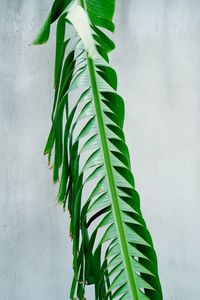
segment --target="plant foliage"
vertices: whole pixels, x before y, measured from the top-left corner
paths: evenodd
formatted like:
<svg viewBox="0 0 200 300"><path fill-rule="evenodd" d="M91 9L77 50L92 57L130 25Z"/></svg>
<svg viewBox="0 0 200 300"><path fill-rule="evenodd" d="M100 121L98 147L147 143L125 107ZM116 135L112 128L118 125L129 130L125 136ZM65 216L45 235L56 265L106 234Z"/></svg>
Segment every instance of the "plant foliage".
<svg viewBox="0 0 200 300"><path fill-rule="evenodd" d="M133 176L131 172L129 153L123 132L124 114L124 101L117 92L117 78L116 73L109 63L108 53L115 48L113 41L105 34L104 30L114 31L114 25L112 21L115 5L114 0L84 0L78 2L74 0L56 0L33 44L44 44L49 38L51 24L57 20L54 82L55 93L52 116L52 125L45 149L50 161L53 154L53 182L59 181L58 201L68 208L71 217L70 232L73 242L73 261L74 277L71 289L70 299L84 299L86 285L95 285L95 300L111 299L130 300L162 300L162 295L157 268L157 261L151 238L141 213L139 196L136 190Z"/></svg>

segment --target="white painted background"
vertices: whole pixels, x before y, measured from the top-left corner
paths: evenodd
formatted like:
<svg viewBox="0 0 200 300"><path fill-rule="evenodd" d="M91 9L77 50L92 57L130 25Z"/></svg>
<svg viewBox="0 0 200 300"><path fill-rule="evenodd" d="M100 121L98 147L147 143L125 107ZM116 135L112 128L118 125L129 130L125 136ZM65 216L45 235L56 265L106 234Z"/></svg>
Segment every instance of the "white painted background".
<svg viewBox="0 0 200 300"><path fill-rule="evenodd" d="M137 187L141 195L143 212L150 229L158 255L160 275L164 292L164 300L199 300L200 256L200 201L199 197L200 169L200 0L118 0L116 16L116 32L115 39L118 47L112 57L112 62L118 72L120 93L124 96L126 104L126 117L125 132L130 150ZM71 244L67 234L68 230L68 218L55 203L56 188L52 185L51 174L42 153L50 125L50 113L52 104L53 84L54 38L48 46L38 47L28 46L45 16L52 1L8 0L0 0L0 153L0 300L66 300L70 289L71 271ZM93 300L91 295L87 300Z"/></svg>

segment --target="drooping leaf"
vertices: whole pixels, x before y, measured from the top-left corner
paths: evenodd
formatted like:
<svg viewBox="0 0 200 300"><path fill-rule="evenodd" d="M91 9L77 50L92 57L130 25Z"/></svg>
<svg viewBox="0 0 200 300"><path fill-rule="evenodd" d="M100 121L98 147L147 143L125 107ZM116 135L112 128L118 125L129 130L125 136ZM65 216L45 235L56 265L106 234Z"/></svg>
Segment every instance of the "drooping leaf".
<svg viewBox="0 0 200 300"><path fill-rule="evenodd" d="M114 27L112 21L114 10L114 0L82 0L78 3L73 1L72 6L68 8L69 1L60 2L56 1L38 39L38 43L48 40L51 23L58 17L56 40L55 71L54 77L55 83L55 93L52 117L52 126L45 150L49 157L54 150L53 175L54 181L58 180L61 172L58 201L63 203L64 209L67 205L71 217L70 228L70 234L73 240L73 260L74 278L72 283L70 299L84 299L86 285L94 285L95 293L95 300L111 299L136 300L162 300L162 293L158 273L156 256L151 237L141 213L139 195L135 188L135 182L131 169L129 153L123 130L124 118L124 101L117 91L117 76L115 71L109 64L108 53L114 49L114 44L99 27L113 31ZM64 37L66 32L73 32L71 36ZM66 30L69 25L70 31Z"/></svg>
<svg viewBox="0 0 200 300"><path fill-rule="evenodd" d="M34 45L37 45L46 43L48 41L50 33L50 28L52 23L56 21L62 13L68 6L72 1L73 0L64 0L66 1L60 0L55 0L49 13L47 17L41 27L39 32L33 42Z"/></svg>

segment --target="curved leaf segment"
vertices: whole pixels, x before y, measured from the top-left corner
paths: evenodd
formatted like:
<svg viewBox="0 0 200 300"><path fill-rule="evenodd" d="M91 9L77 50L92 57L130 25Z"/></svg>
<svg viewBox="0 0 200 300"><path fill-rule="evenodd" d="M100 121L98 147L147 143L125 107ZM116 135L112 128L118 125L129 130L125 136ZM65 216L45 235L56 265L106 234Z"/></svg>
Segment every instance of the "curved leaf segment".
<svg viewBox="0 0 200 300"><path fill-rule="evenodd" d="M51 25L57 18L56 48L54 81L55 93L52 117L52 126L45 149L50 161L52 152L54 152L53 173L54 182L60 181L58 196L58 202L63 203L64 209L67 205L71 217L70 232L73 242L73 258L74 277L71 289L70 299L85 299L85 289L88 284L95 286L95 299L146 300L144 299L163 300L157 267L157 261L151 238L141 213L139 196L135 188L134 179L131 171L129 153L125 140L123 131L124 113L124 101L117 93L117 77L115 71L109 64L108 53L115 47L113 42L99 27L112 31L115 29L112 20L114 9L114 0L83 0L78 3L74 1L62 1L56 0L34 43L41 44L48 40ZM70 33L66 38L66 27Z"/></svg>

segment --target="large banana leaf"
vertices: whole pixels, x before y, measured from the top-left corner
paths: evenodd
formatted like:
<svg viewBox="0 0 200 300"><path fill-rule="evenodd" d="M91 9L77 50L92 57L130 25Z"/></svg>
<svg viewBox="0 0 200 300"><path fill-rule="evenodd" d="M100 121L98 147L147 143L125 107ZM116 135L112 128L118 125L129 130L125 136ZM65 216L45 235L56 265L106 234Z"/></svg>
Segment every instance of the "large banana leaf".
<svg viewBox="0 0 200 300"><path fill-rule="evenodd" d="M116 73L109 63L108 53L114 49L114 44L106 34L98 27L102 27L112 31L114 27L112 20L114 9L114 0L87 0L78 2L77 1L55 1L46 22L34 43L43 43L48 39L51 23L58 17L56 40L55 69L54 79L55 85L55 93L52 117L52 125L44 154L48 154L50 163L52 151L54 153L53 170L53 176L54 182L59 181L58 201L68 208L71 217L70 232L73 242L73 260L74 278L72 285L70 299L84 299L86 285L91 284L95 286L95 300L101 300L105 299L141 300L145 299L162 300L162 294L158 274L156 256L151 237L141 213L139 196L136 190L133 176L131 172L129 153L123 132L124 114L124 102L117 92L117 78ZM66 39L66 28L68 35Z"/></svg>

